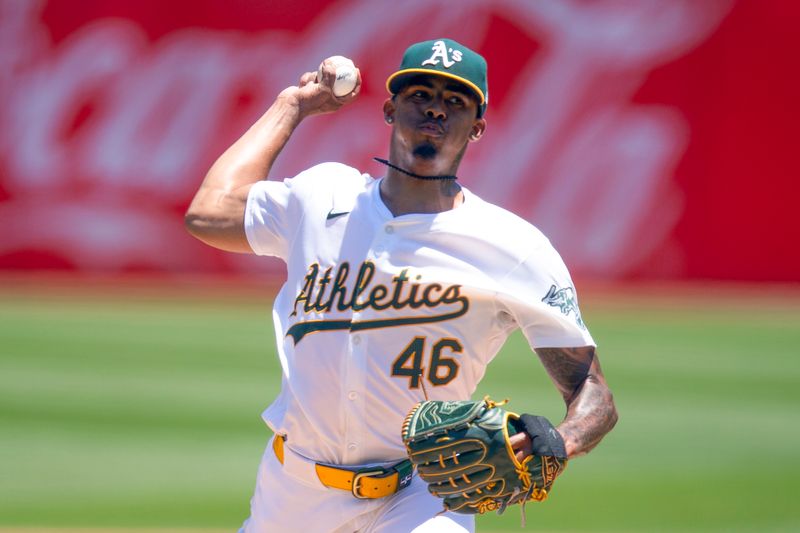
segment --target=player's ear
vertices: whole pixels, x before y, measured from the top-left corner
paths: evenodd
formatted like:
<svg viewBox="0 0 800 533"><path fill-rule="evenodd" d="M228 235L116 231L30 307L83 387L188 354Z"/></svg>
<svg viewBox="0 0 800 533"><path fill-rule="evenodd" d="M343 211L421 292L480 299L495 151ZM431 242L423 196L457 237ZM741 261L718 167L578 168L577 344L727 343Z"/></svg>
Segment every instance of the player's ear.
<svg viewBox="0 0 800 533"><path fill-rule="evenodd" d="M387 124L391 125L394 121L394 115L396 108L393 99L390 98L385 101L383 107L384 119Z"/></svg>
<svg viewBox="0 0 800 533"><path fill-rule="evenodd" d="M469 136L469 140L472 142L478 141L482 136L485 132L487 124L485 118L480 118L475 121L472 127L472 129Z"/></svg>

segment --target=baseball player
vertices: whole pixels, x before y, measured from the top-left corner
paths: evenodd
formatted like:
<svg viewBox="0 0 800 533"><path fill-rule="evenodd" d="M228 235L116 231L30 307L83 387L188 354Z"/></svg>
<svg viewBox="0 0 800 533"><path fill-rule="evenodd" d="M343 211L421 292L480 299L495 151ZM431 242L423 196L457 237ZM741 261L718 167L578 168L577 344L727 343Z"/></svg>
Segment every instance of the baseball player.
<svg viewBox="0 0 800 533"><path fill-rule="evenodd" d="M410 408L423 399L468 400L509 333L520 328L566 401L567 416L549 436L532 429L512 436L513 453L522 460L539 444L561 446L569 458L588 452L616 422L615 407L598 362L593 339L582 321L573 284L562 260L543 234L521 218L486 202L458 183L456 173L469 143L479 141L486 131L487 67L483 57L451 39L438 39L411 45L386 84L391 96L383 103L383 119L392 130L385 175L377 179L340 163L321 163L289 179L267 181L271 167L299 123L310 116L333 112L357 99L361 76L351 94L334 97L335 67L326 59L320 73L304 73L298 85L284 89L263 116L213 164L186 214L187 231L207 244L225 250L280 257L287 264L287 278L274 303L273 317L283 375L281 391L262 416L274 433L260 463L250 514L241 531L381 531L474 531L474 515L443 511L441 500L431 495L410 464L399 431Z"/></svg>

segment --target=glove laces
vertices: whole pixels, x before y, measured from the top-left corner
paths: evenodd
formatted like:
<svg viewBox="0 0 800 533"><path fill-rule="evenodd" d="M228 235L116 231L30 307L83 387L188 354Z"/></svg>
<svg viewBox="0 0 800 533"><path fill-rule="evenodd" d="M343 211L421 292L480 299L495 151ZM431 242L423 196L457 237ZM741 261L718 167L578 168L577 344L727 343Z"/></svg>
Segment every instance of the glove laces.
<svg viewBox="0 0 800 533"><path fill-rule="evenodd" d="M483 399L486 405L487 409L493 409L491 408L502 406L507 404L510 400L507 398L501 401L497 402L494 401L490 399L489 395L485 395Z"/></svg>
<svg viewBox="0 0 800 533"><path fill-rule="evenodd" d="M525 458L522 462L515 466L515 471L517 475L522 483L525 489L530 489L532 484L532 478L530 473L528 469L528 463L533 459L532 455Z"/></svg>

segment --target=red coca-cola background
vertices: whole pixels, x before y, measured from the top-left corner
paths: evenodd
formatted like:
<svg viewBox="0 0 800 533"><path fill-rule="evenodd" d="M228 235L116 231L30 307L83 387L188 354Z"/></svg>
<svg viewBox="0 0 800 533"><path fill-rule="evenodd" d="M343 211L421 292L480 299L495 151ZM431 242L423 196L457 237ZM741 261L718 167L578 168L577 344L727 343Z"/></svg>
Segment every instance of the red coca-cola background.
<svg viewBox="0 0 800 533"><path fill-rule="evenodd" d="M528 219L549 235L576 275L602 279L702 279L800 281L800 225L795 209L798 196L798 68L800 4L786 0L555 1L539 2L464 0L458 2L353 0L275 1L30 1L0 0L0 269L122 273L277 273L281 267L275 261L214 251L191 239L183 230L182 215L202 177L215 158L268 107L275 95L329 55L347 55L360 66L366 84L358 102L334 115L314 117L301 125L273 171L275 176L289 176L320 161L339 160L378 177L384 170L371 157L386 155L389 129L382 121L383 84L410 43L447 35L479 51L488 59L490 94L487 136L471 146L459 172L464 186Z"/></svg>

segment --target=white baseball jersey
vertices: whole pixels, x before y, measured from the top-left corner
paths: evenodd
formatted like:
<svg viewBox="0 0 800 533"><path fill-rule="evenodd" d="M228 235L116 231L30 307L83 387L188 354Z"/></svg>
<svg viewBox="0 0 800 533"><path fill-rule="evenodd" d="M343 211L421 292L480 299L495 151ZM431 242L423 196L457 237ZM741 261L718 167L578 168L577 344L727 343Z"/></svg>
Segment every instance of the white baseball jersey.
<svg viewBox="0 0 800 533"><path fill-rule="evenodd" d="M450 400L470 398L487 367L510 333L519 327L533 347L575 347L595 344L580 317L574 288L566 267L546 237L527 221L482 200L463 187L464 203L442 213L392 216L379 194L380 181L339 163L324 163L284 181L260 181L250 190L244 223L249 244L257 254L278 256L287 263L288 278L275 300L273 314L283 375L281 393L262 416L275 432L288 435L287 445L308 458L333 464L356 465L405 459L405 451L400 438L401 424L410 407L424 399L423 385L430 399Z"/></svg>

